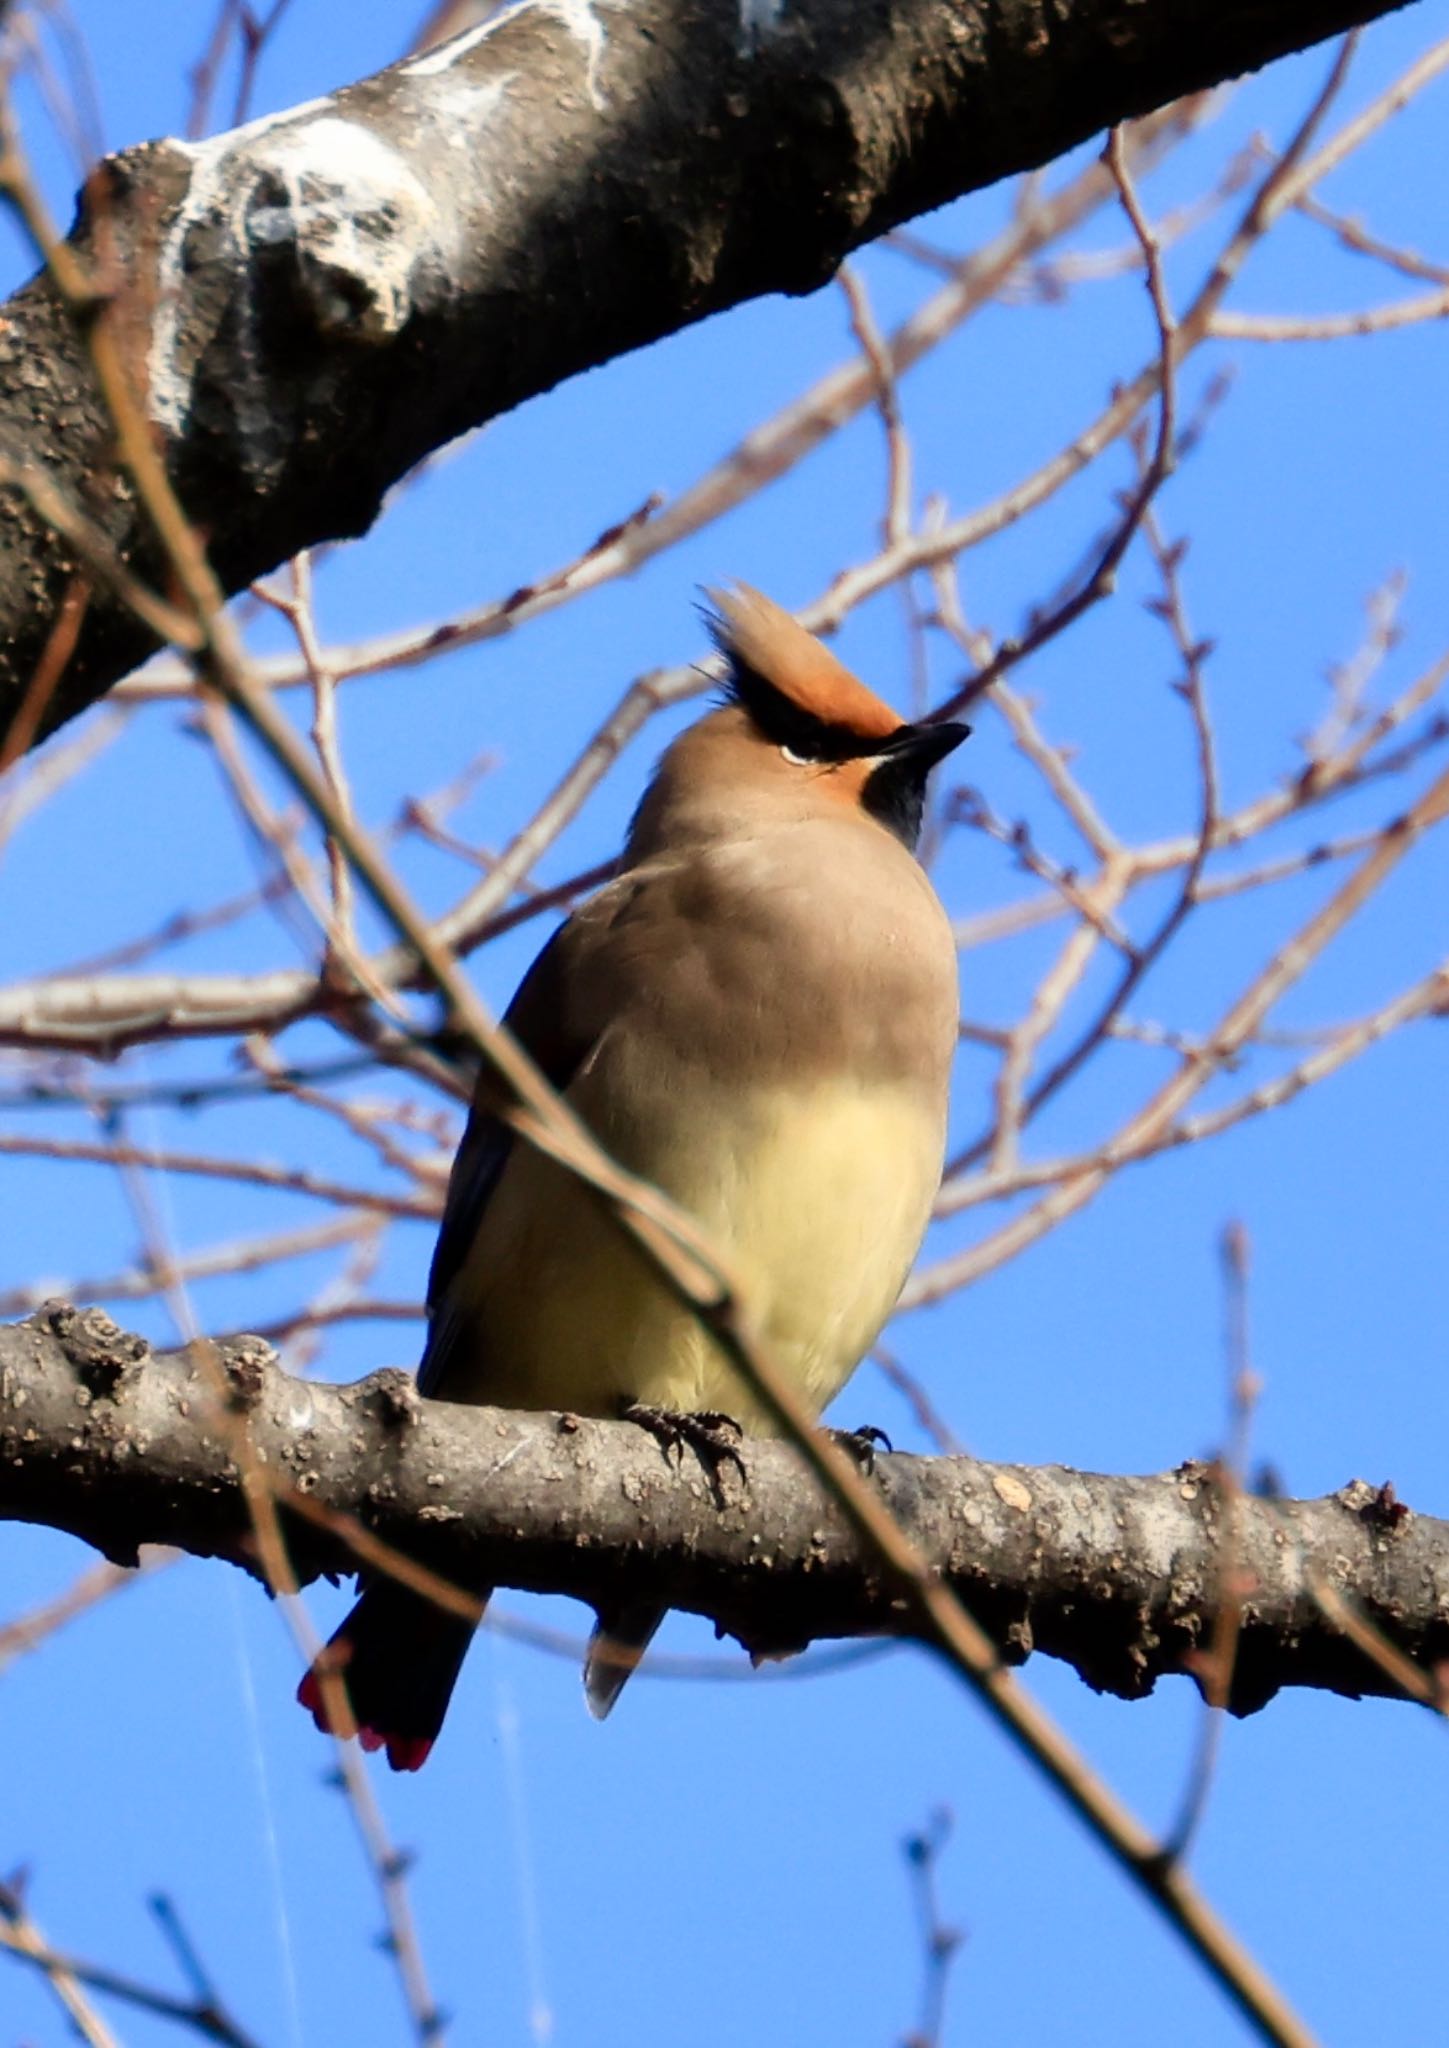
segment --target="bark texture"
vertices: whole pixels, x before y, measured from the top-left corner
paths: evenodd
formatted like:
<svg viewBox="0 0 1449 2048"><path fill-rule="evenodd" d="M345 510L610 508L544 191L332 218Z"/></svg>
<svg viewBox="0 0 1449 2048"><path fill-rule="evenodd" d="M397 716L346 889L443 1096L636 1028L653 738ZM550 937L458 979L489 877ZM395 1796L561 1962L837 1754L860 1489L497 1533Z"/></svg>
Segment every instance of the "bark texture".
<svg viewBox="0 0 1449 2048"><path fill-rule="evenodd" d="M102 284L174 479L229 591L308 545L365 531L389 486L432 449L574 373L763 292L809 292L856 246L921 211L1051 158L1107 126L1385 13L1403 0L626 0L520 0L483 26L336 94L198 145L150 143L109 159L87 186L72 239ZM134 571L167 580L128 484L118 474L82 339L43 277L10 299L0 323L0 462L37 466ZM0 728L5 731L33 676L59 667L82 601L85 614L42 724L48 731L95 699L156 644L122 602L87 579L20 490L0 493Z"/></svg>
<svg viewBox="0 0 1449 2048"><path fill-rule="evenodd" d="M630 1425L421 1401L409 1376L389 1369L343 1387L290 1378L261 1339L241 1338L186 1352L155 1354L100 1312L51 1303L25 1323L0 1329L0 1515L68 1530L125 1564L143 1543L164 1543L256 1568L241 1465L265 1475L283 1501L292 1490L337 1519L330 1527L286 1517L298 1578L352 1569L348 1520L458 1584L660 1600L703 1614L755 1652L788 1651L825 1637L914 1633L910 1607L785 1444L748 1440L744 1480L728 1463L713 1477ZM877 1481L895 1516L1014 1663L1036 1649L1068 1661L1098 1691L1143 1698L1161 1675L1186 1671L1209 1642L1226 1562L1243 1600L1231 1707L1252 1713L1288 1685L1396 1696L1397 1686L1326 1618L1314 1581L1329 1586L1427 1672L1449 1655L1449 1523L1410 1513L1387 1490L1356 1482L1319 1501L1237 1500L1225 1520L1223 1492L1209 1467L1129 1478L895 1454L877 1460Z"/></svg>

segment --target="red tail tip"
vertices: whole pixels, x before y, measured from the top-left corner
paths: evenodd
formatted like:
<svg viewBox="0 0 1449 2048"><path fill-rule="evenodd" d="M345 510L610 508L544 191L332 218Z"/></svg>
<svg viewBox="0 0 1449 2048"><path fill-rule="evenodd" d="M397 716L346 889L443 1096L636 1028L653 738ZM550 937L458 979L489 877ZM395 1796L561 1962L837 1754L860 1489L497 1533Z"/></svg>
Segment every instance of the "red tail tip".
<svg viewBox="0 0 1449 2048"><path fill-rule="evenodd" d="M364 1726L358 1730L358 1738L364 1751L371 1753L386 1749L388 1763L394 1771L409 1772L419 1770L430 1754L434 1738L390 1733Z"/></svg>
<svg viewBox="0 0 1449 2048"><path fill-rule="evenodd" d="M386 1748L389 1765L395 1772L411 1772L420 1769L427 1760L435 1738L388 1733L363 1726L356 1731L363 1750L372 1754ZM315 1668L305 1674L298 1687L296 1697L299 1704L312 1715L317 1728L324 1733L336 1733L329 1720Z"/></svg>

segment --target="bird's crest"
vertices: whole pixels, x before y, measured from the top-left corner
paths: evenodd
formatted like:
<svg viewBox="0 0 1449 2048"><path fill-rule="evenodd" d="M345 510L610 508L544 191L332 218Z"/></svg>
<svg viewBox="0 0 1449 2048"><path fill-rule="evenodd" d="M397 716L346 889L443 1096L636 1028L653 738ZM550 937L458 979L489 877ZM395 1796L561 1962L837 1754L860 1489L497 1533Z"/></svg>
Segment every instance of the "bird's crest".
<svg viewBox="0 0 1449 2048"><path fill-rule="evenodd" d="M706 590L712 608L705 620L729 667L727 694L744 708L766 736L807 758L840 760L872 755L883 741L899 732L903 723L898 713L873 693L786 611L749 585L739 583L728 590Z"/></svg>

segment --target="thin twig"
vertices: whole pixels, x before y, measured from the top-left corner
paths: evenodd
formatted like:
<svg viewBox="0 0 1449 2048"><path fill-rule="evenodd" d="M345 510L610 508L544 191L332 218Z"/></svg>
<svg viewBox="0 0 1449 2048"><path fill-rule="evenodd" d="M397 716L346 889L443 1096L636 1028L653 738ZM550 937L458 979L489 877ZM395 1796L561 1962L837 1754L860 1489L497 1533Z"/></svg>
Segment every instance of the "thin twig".
<svg viewBox="0 0 1449 2048"><path fill-rule="evenodd" d="M944 1921L940 1907L938 1875L940 1861L954 1824L949 1809L941 1808L932 1814L925 1828L907 1837L903 1846L915 1905L923 1956L920 2022L904 2039L902 2048L943 2048L946 2000L952 1966L965 1941L963 1930Z"/></svg>
<svg viewBox="0 0 1449 2048"><path fill-rule="evenodd" d="M92 2048L119 2048L119 2043L85 1995L79 1971L71 1960L53 1952L35 1920L26 1908L18 1885L0 1883L0 1945L32 1963L45 1975L58 2003L63 2007L78 2037Z"/></svg>
<svg viewBox="0 0 1449 2048"><path fill-rule="evenodd" d="M1212 1475L1218 1502L1218 1582L1211 1639L1207 1650L1198 1652L1191 1666L1204 1692L1198 1742L1177 1820L1164 1838L1162 1855L1172 1862L1185 1860L1205 1815L1217 1769L1240 1636L1244 1600L1251 1588L1244 1585L1236 1551L1237 1514L1246 1472L1252 1418L1261 1387L1251 1361L1248 1316L1250 1245L1245 1227L1236 1220L1225 1228L1220 1242L1225 1288L1226 1343L1229 1384L1229 1436Z"/></svg>

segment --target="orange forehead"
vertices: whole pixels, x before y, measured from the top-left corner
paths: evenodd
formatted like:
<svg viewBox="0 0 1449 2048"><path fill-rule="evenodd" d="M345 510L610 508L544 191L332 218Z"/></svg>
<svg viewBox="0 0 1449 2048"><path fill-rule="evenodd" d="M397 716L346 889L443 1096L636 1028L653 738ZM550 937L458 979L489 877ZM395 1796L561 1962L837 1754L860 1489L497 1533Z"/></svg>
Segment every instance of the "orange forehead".
<svg viewBox="0 0 1449 2048"><path fill-rule="evenodd" d="M709 591L734 653L802 711L823 722L844 727L866 739L885 738L896 732L903 722L898 714L864 685L821 642L778 605L751 586L741 583L726 591Z"/></svg>

